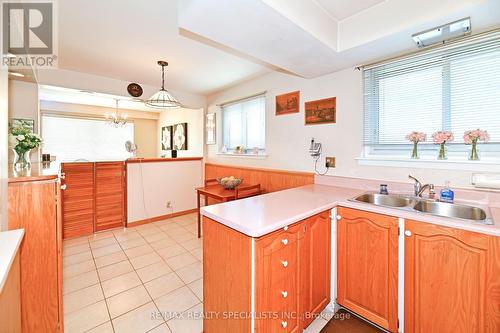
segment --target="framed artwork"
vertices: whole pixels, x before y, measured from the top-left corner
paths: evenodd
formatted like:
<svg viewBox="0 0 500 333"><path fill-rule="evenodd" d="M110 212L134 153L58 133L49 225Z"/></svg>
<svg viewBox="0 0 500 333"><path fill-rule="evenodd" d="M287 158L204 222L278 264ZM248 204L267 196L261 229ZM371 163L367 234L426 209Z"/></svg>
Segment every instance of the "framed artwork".
<svg viewBox="0 0 500 333"><path fill-rule="evenodd" d="M211 145L216 143L216 114L214 113L210 113L206 114L206 122L205 126L206 134L206 144Z"/></svg>
<svg viewBox="0 0 500 333"><path fill-rule="evenodd" d="M162 133L161 141L162 145L162 150L172 150L172 132L173 126L163 126L162 129L161 133Z"/></svg>
<svg viewBox="0 0 500 333"><path fill-rule="evenodd" d="M276 108L275 115L282 115L292 113L298 113L300 106L300 90L276 96Z"/></svg>
<svg viewBox="0 0 500 333"><path fill-rule="evenodd" d="M32 119L26 119L16 118L12 118L10 121L9 128L20 127L25 127L30 128L31 132L34 132L34 120Z"/></svg>
<svg viewBox="0 0 500 333"><path fill-rule="evenodd" d="M173 137L172 141L173 145L173 150L187 150L188 148L188 134L187 123L181 123L173 126Z"/></svg>
<svg viewBox="0 0 500 333"><path fill-rule="evenodd" d="M308 125L315 124L319 124L336 123L336 97L335 97L307 102L305 104L305 124Z"/></svg>

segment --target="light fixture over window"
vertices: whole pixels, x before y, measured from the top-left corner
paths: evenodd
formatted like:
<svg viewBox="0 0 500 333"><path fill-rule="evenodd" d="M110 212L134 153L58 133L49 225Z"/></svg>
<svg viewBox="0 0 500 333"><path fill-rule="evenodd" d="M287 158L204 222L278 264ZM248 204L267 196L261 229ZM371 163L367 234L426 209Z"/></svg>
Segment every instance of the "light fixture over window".
<svg viewBox="0 0 500 333"><path fill-rule="evenodd" d="M421 32L412 35L412 38L419 48L428 46L439 43L443 43L448 40L464 36L471 33L471 25L470 18L466 18L440 26Z"/></svg>
<svg viewBox="0 0 500 333"><path fill-rule="evenodd" d="M169 64L165 61L161 61L161 60L157 62L162 68L162 82L161 89L147 100L145 103L147 106L155 108L177 108L181 106L178 100L169 92L164 88L164 68Z"/></svg>

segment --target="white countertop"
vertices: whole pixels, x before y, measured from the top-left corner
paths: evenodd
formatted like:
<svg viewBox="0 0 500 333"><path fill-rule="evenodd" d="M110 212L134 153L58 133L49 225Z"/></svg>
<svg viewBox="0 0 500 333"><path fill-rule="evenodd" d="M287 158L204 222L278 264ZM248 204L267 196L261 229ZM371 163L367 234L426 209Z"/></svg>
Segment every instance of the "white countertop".
<svg viewBox="0 0 500 333"><path fill-rule="evenodd" d="M201 214L205 216L252 237L259 237L339 205L362 210L409 219L493 235L500 236L500 208L490 209L491 217L495 224L489 225L457 219L435 216L418 212L378 206L364 203L347 200L363 193L364 190L348 188L314 184L229 202L208 206L201 208Z"/></svg>
<svg viewBox="0 0 500 333"><path fill-rule="evenodd" d="M1 293L10 271L10 269L15 258L22 240L24 236L24 229L18 229L9 231L0 232L0 293Z"/></svg>

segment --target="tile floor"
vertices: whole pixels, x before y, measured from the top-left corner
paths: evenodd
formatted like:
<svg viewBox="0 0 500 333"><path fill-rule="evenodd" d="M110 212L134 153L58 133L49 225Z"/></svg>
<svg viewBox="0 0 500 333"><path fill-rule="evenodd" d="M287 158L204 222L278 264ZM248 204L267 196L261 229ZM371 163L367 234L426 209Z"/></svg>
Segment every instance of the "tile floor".
<svg viewBox="0 0 500 333"><path fill-rule="evenodd" d="M201 318L203 297L202 264L202 241L196 237L197 231L196 214L187 215L131 228L108 231L91 236L71 239L64 242L63 273L64 324L66 333L81 332L154 332L195 333L203 331Z"/></svg>

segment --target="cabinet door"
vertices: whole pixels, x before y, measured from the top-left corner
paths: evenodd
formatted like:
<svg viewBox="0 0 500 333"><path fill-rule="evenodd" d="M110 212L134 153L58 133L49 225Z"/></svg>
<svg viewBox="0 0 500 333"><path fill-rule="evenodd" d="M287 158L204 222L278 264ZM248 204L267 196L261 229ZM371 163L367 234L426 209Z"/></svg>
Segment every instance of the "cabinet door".
<svg viewBox="0 0 500 333"><path fill-rule="evenodd" d="M123 162L96 162L95 167L95 215L95 230L100 231L112 228L123 227L125 223L125 171Z"/></svg>
<svg viewBox="0 0 500 333"><path fill-rule="evenodd" d="M92 234L94 230L94 163L62 163L61 170L65 178L63 182L66 188L62 193L62 201L63 237L66 238Z"/></svg>
<svg viewBox="0 0 500 333"><path fill-rule="evenodd" d="M327 211L307 219L307 230L300 247L301 256L300 261L301 285L301 293L300 297L303 304L303 309L301 310L304 320L303 326L306 327L315 319L314 316L322 311L330 301L330 278L331 248L331 224L329 216L329 211Z"/></svg>
<svg viewBox="0 0 500 333"><path fill-rule="evenodd" d="M397 286L398 264L398 222L397 218L347 208L339 207L337 214L341 217L337 225L337 253L338 295L337 302L343 306L382 327L392 332L397 332Z"/></svg>
<svg viewBox="0 0 500 333"><path fill-rule="evenodd" d="M495 332L487 329L485 313L489 307L486 283L491 280L487 277L494 273L488 267L488 240L489 236L481 234L419 222L405 221L405 333L420 332L424 333L443 332L466 333ZM497 330L499 323L498 310L500 302L498 296L499 291L498 284L499 275L496 271L496 291L490 290L497 293L496 320Z"/></svg>

